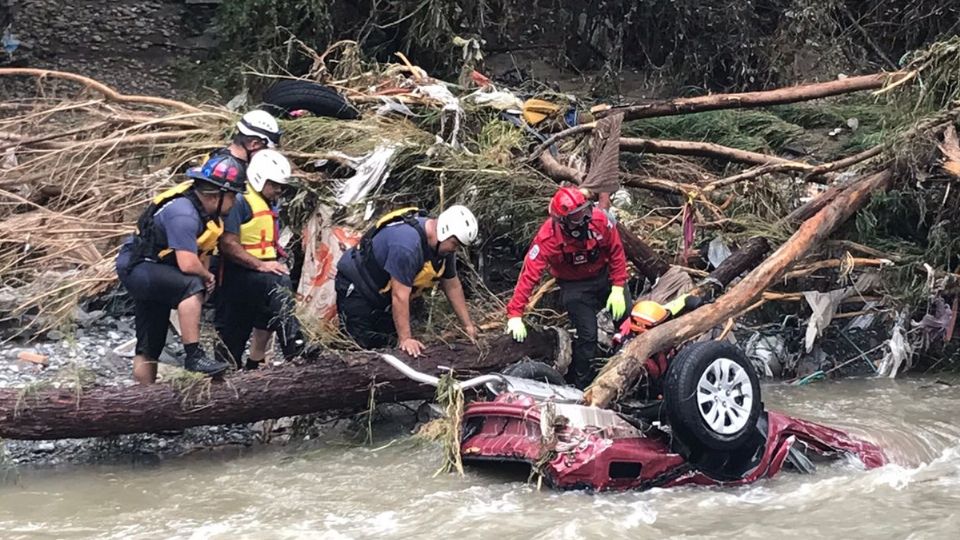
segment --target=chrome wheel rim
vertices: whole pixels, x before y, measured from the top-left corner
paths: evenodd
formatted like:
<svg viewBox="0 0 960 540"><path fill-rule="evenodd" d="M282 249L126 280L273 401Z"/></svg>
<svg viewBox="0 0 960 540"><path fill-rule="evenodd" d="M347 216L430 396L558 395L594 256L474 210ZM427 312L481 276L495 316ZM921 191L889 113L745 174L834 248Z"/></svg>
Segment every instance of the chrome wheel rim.
<svg viewBox="0 0 960 540"><path fill-rule="evenodd" d="M702 373L697 386L697 396L699 412L706 425L715 432L722 435L733 435L745 428L749 419L754 399L753 389L747 370L729 358L717 358Z"/></svg>

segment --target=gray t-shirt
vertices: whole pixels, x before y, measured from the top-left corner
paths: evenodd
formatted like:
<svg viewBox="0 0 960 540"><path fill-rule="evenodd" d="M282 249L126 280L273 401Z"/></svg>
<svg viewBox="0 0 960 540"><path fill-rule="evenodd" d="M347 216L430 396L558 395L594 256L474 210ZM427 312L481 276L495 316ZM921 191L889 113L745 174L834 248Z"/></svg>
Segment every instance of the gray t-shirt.
<svg viewBox="0 0 960 540"><path fill-rule="evenodd" d="M378 264L382 266L390 275L394 279L404 285L412 287L415 278L426 263L422 253L420 234L413 228L401 222L387 226L383 229L373 238L372 245L373 254ZM457 276L456 261L455 254L451 253L444 257L445 263L442 279L450 279ZM431 245L427 257L435 258L435 254ZM425 222L426 218L418 218L422 226Z"/></svg>

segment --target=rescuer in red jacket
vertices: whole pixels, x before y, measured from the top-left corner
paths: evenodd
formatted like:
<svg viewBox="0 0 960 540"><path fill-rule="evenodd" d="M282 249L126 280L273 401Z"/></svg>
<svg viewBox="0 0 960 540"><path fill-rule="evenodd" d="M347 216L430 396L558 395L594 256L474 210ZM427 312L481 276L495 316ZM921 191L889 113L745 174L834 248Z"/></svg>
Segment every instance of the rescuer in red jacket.
<svg viewBox="0 0 960 540"><path fill-rule="evenodd" d="M541 226L528 251L512 298L507 307L508 330L517 341L523 341L527 333L522 317L526 305L544 270L548 269L560 286L563 304L576 331L572 362L574 370L573 382L582 388L591 382L596 371L592 364L597 352L597 315L605 306L616 321L622 318L629 303L625 287L628 276L623 246L615 224L577 189L572 187L561 187L553 197L550 204L550 218Z"/></svg>

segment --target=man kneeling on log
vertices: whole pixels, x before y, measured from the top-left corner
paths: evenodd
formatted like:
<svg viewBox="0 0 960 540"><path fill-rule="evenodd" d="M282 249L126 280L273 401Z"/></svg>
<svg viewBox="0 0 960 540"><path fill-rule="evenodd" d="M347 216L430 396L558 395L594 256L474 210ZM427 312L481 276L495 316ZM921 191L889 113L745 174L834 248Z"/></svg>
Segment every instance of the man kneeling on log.
<svg viewBox="0 0 960 540"><path fill-rule="evenodd" d="M201 313L204 295L213 292L216 277L209 271L209 257L216 247L223 228L221 216L228 213L245 186L244 164L230 155L220 154L209 159L202 167L188 170L187 175L192 181L185 182L155 197L138 220L137 233L122 246L116 262L116 269L121 282L135 301L136 351L133 370L134 379L141 384L152 384L156 379L158 359L166 340L170 310L176 308L179 319L181 335L186 355L184 367L189 370L211 375L218 375L227 369L228 365L208 357L199 346Z"/></svg>
<svg viewBox="0 0 960 540"><path fill-rule="evenodd" d="M279 205L284 191L291 186L291 166L288 160L275 150L265 149L254 153L247 170L247 192L240 196L225 220L224 233L219 243L223 267L220 291L221 301L217 307L217 329L221 342L217 348L217 360L230 361L245 369L257 369L264 360L271 335L275 333L285 358L289 359L303 352L304 342L294 311L295 304L285 251L279 242L280 226L278 216ZM240 362L245 346L252 333L250 352L245 365Z"/></svg>
<svg viewBox="0 0 960 540"><path fill-rule="evenodd" d="M407 208L388 213L364 234L357 246L345 252L338 264L335 282L338 312L345 331L363 347L370 349L388 346L394 339L405 353L417 358L423 351L424 345L413 337L410 322L410 300L426 288L432 288L438 280L468 336L473 340L477 333L468 311L461 283L457 274L455 252L461 246L471 245L476 239L478 232L477 220L470 210L463 206L455 205L442 212L438 218L430 218L415 208Z"/></svg>
<svg viewBox="0 0 960 540"><path fill-rule="evenodd" d="M550 218L541 226L528 251L512 298L507 307L508 331L518 341L523 341L528 333L521 318L531 295L545 269L549 269L560 287L563 304L576 331L572 357L573 374L567 379L582 389L592 381L596 372L592 362L596 356L598 335L597 315L605 306L616 320L622 319L629 301L625 287L628 277L625 254L617 228L602 210L594 206L581 191L572 187L561 187L550 201Z"/></svg>

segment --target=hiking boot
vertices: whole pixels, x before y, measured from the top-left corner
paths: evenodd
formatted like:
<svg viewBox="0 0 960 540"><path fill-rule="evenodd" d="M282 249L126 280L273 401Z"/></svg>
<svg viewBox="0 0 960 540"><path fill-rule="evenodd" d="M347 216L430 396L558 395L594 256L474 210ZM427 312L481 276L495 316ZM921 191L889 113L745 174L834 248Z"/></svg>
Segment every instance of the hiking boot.
<svg viewBox="0 0 960 540"><path fill-rule="evenodd" d="M229 368L229 364L221 360L212 359L207 356L203 349L198 348L195 354L187 356L184 362L184 367L186 370L200 373L211 376L216 376L222 374Z"/></svg>

